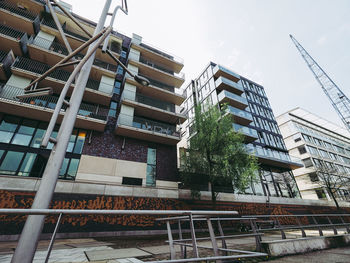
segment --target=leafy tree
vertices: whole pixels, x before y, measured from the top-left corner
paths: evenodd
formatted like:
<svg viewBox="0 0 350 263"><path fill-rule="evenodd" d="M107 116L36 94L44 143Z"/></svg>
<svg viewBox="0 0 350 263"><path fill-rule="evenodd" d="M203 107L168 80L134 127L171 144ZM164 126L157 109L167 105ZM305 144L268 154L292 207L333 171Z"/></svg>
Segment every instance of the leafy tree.
<svg viewBox="0 0 350 263"><path fill-rule="evenodd" d="M337 192L342 189L347 188L349 188L350 184L350 178L345 174L339 173L334 166L327 166L323 161L322 164L317 166L316 171L317 176L314 180L314 182L318 184L321 188L325 188L331 197L335 204L338 210L339 209L340 209L337 198Z"/></svg>
<svg viewBox="0 0 350 263"><path fill-rule="evenodd" d="M255 177L258 167L256 159L254 156L248 154L243 143L243 135L233 129L231 116L227 114L224 105L221 112L217 106L211 106L205 105L205 111L199 105L195 109L195 117L193 129L194 133L189 142L189 147L183 155L180 170L181 177L185 185L191 188L192 196L198 196L202 186L208 183L211 193L214 204L218 193L218 185L224 185L232 187L233 192L244 192L253 180L255 182Z"/></svg>

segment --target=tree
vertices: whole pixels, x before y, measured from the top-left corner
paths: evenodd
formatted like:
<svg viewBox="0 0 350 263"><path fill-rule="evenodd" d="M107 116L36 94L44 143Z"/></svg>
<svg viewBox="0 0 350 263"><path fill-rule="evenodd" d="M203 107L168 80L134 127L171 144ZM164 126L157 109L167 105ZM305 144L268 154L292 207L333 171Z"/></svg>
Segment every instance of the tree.
<svg viewBox="0 0 350 263"><path fill-rule="evenodd" d="M258 167L256 158L248 153L244 147L242 134L233 130L232 119L230 115L226 113L226 106L222 107L222 111L219 110L217 106L206 106L204 111L199 105L195 109L195 117L193 129L194 133L190 139L189 143L189 147L182 156L182 163L180 169L180 173L184 184L191 188L191 192L193 196L199 195L200 187L207 183L211 192L212 200L215 203L218 191L217 186L222 185L231 185L233 192L243 192L255 178Z"/></svg>
<svg viewBox="0 0 350 263"><path fill-rule="evenodd" d="M295 197L299 197L299 193L298 189L294 176L289 172L283 172L275 175L274 176L275 183L279 186L282 191L287 191L289 196L289 197L293 198Z"/></svg>
<svg viewBox="0 0 350 263"><path fill-rule="evenodd" d="M326 165L323 161L320 166L319 164L316 169L316 173L317 177L312 180L316 183L321 187L326 189L329 194L334 202L338 210L339 209L340 209L337 198L337 192L342 189L347 188L349 188L350 184L350 179L347 174L346 176L344 173L339 173L335 167L332 164Z"/></svg>

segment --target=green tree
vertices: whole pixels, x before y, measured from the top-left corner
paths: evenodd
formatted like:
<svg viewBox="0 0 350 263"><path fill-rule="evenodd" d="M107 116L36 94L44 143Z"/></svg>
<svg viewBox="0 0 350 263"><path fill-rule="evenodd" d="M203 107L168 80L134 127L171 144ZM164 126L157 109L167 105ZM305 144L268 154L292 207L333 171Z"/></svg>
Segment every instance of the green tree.
<svg viewBox="0 0 350 263"><path fill-rule="evenodd" d="M180 172L184 185L191 188L192 196L198 196L203 185L208 184L211 191L212 201L215 203L218 192L217 186L223 185L232 187L233 192L244 192L251 183L255 181L256 172L258 168L257 162L255 157L247 153L243 143L243 136L241 133L234 131L230 114L226 114L226 105L220 111L217 106L206 106L204 111L200 106L196 106L194 125L191 129L195 132L190 139L188 149L182 154L182 158Z"/></svg>

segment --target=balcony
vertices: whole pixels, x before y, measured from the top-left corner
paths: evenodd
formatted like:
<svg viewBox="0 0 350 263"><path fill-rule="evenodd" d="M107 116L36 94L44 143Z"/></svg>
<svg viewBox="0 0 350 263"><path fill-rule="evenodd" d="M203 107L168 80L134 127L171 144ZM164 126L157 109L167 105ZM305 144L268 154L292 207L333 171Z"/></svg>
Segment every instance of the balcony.
<svg viewBox="0 0 350 263"><path fill-rule="evenodd" d="M138 67L138 71L140 74L152 79L158 82L163 83L169 86L180 87L184 83L185 79L184 80L185 77L183 73L175 73L157 64L156 64L152 61L150 61L143 57L140 57L138 61L129 58L129 63L134 66Z"/></svg>
<svg viewBox="0 0 350 263"><path fill-rule="evenodd" d="M23 48L26 48L26 43L28 38L26 33L19 31L9 26L5 25L0 25L0 38L1 48L5 50L13 50L14 54L22 56L23 52L22 53Z"/></svg>
<svg viewBox="0 0 350 263"><path fill-rule="evenodd" d="M133 79L127 76L126 81L127 82L133 85L137 86L138 90L144 95L153 97L162 101L166 101L172 103L176 105L181 105L186 98L185 94L178 89L171 86L166 85L149 78L145 77L150 81L150 85L146 87L141 85L138 83ZM141 76L143 75L138 74Z"/></svg>
<svg viewBox="0 0 350 263"><path fill-rule="evenodd" d="M224 77L221 77L221 76L215 81L216 87L219 90L226 90L235 94L240 95L245 92L241 84L239 83L234 82Z"/></svg>
<svg viewBox="0 0 350 263"><path fill-rule="evenodd" d="M218 95L218 99L220 103L226 103L234 107L239 109L243 109L243 110L248 106L248 102L246 98L232 93L225 90L222 90Z"/></svg>
<svg viewBox="0 0 350 263"><path fill-rule="evenodd" d="M172 145L176 145L180 140L180 133L176 131L175 125L168 124L154 121L144 118L135 116L131 116L123 114L119 114L119 115L115 132L118 135L154 142L164 144Z"/></svg>
<svg viewBox="0 0 350 263"><path fill-rule="evenodd" d="M58 100L58 97L48 95L22 99L15 98L16 96L24 94L24 89L8 85L5 85L0 88L0 106L3 112L10 114L16 113L24 117L38 119L44 121L49 121ZM108 114L108 108L97 105L81 103L76 123L76 127L99 131L103 131L105 127ZM61 122L64 111L62 109L58 121Z"/></svg>
<svg viewBox="0 0 350 263"><path fill-rule="evenodd" d="M39 22L39 16L26 10L24 7L22 8L14 4L10 3L6 1L0 1L0 22L4 23L5 21L7 25L8 25L12 27L19 27L20 25L21 30L31 35L36 33L34 23L38 24Z"/></svg>
<svg viewBox="0 0 350 263"><path fill-rule="evenodd" d="M162 101L127 90L124 90L122 96L122 103L134 107L136 114L138 114L158 120L170 123L182 123L186 120L186 116L180 113L176 113L174 104Z"/></svg>
<svg viewBox="0 0 350 263"><path fill-rule="evenodd" d="M184 65L183 63L183 59L164 51L147 43L142 43L138 44L132 43L132 47L136 50L140 51L140 53L154 61L166 66L168 68L175 72L180 72L182 69Z"/></svg>
<svg viewBox="0 0 350 263"><path fill-rule="evenodd" d="M247 112L243 110L238 109L228 105L227 112L232 115L232 119L233 118L235 123L244 125L248 125L253 121L253 117L252 117L251 113Z"/></svg>
<svg viewBox="0 0 350 263"><path fill-rule="evenodd" d="M6 80L7 78L5 70L3 63L3 61L7 55L8 53L4 51L0 50L0 80Z"/></svg>
<svg viewBox="0 0 350 263"><path fill-rule="evenodd" d="M53 65L57 63L65 57L69 53L65 46L59 43L50 41L46 39L37 36L28 46L30 57L36 58L36 60ZM92 77L96 79L100 79L102 75L105 75L114 78L117 70L117 65L108 63L96 58L93 63L93 66L90 73ZM85 56L82 54L77 54L74 59L81 59ZM68 66L70 67L65 67L73 72L73 66Z"/></svg>
<svg viewBox="0 0 350 263"><path fill-rule="evenodd" d="M83 42L85 42L90 38L83 32L72 28L68 28L65 26L63 26L63 31L65 32L69 42L73 50L77 48L83 44ZM45 32L51 35L53 35L62 43L64 42L63 41L60 34L59 33L55 23L52 19L47 19L43 18L41 22L40 27L41 31ZM111 63L115 63L114 60L107 55L103 53L101 49L99 48L96 52L96 58L98 58L103 61ZM110 43L109 49L113 52L114 52L117 57L120 55L121 51L121 46L119 42L115 41ZM118 44L113 44L113 43L117 43Z"/></svg>
<svg viewBox="0 0 350 263"><path fill-rule="evenodd" d="M238 82L240 80L240 76L232 71L229 70L219 65L216 65L213 69L214 76L217 78L221 76L234 82Z"/></svg>
<svg viewBox="0 0 350 263"><path fill-rule="evenodd" d="M248 152L249 152L255 155L260 163L272 166L281 167L279 168L293 169L291 170L297 169L303 167L303 163L302 162L299 158L291 156L287 153L274 150L268 148L264 148L260 146L256 145L249 144L247 145L246 145Z"/></svg>
<svg viewBox="0 0 350 263"><path fill-rule="evenodd" d="M46 72L50 67L49 65L33 60L21 57L17 57L11 68L13 73L29 79L34 79ZM89 79L87 83L86 88L83 99L87 101L105 105L109 105L111 97L111 94L103 93L105 92L98 91L99 85L99 81ZM55 93L59 94L69 77L71 73L60 69L56 69L56 70L48 75L45 79L40 82L41 85L48 87L52 87ZM73 89L74 85L73 83L67 94L69 97Z"/></svg>
<svg viewBox="0 0 350 263"><path fill-rule="evenodd" d="M239 124L233 123L233 129L238 132L240 132L244 135L245 139L246 142L250 142L254 141L259 138L258 137L257 131L254 129L248 128L250 127L243 126Z"/></svg>

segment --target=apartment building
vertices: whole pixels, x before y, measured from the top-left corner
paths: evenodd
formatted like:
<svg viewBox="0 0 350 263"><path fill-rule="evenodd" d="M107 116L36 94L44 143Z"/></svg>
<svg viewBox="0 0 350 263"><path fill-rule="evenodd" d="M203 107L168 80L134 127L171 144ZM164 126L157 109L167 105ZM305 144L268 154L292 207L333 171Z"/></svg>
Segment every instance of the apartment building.
<svg viewBox="0 0 350 263"><path fill-rule="evenodd" d="M292 170L302 166L299 159L292 159L289 155L282 138L266 94L262 86L216 63L210 62L208 66L204 69L197 79L191 82L185 89L186 97L183 106L188 112L188 119L182 124L182 140L178 145L180 150L187 147L190 136L193 132L192 128L196 105L216 105L220 108L222 104L228 104L228 112L232 117L232 128L238 132L243 134L247 149L258 158L260 168L259 172L260 182L252 185L246 192L248 194L283 197L299 197L299 193L292 174Z"/></svg>
<svg viewBox="0 0 350 263"><path fill-rule="evenodd" d="M182 60L143 41L142 37L135 34L129 37L114 31L109 39L109 49L133 72L150 79L150 86L144 87L137 83L100 48L97 51L75 125L60 173L60 180L89 183L122 185L143 188L178 188L176 145L180 140L178 125L186 120L186 114L180 106L186 98L180 88L184 81L184 76L181 72L183 65ZM38 88L51 87L54 94L33 97L17 98L24 93L24 87L62 59L69 53L44 0L7 0L0 3L0 184L6 185L6 181L15 178L19 181L25 179L24 186L31 184L29 180L41 177L53 144L51 143L45 148L40 147L41 140L52 114L63 86L73 70L73 65L56 70L38 84ZM73 51L89 39L64 13L57 10L57 16ZM70 5L63 3L66 8L83 26L88 32L93 33L96 24L72 12ZM53 137L56 136L64 111L62 109ZM82 58L87 50L83 50L81 54L76 54L75 59ZM66 100L68 101L75 84L70 87Z"/></svg>
<svg viewBox="0 0 350 263"><path fill-rule="evenodd" d="M332 171L332 176L337 177L347 177L350 173L350 133L345 129L333 123L307 111L301 108L296 108L285 113L277 117L277 121L284 139L287 148L290 154L301 158L304 166L293 171L297 183L301 194L304 199L323 199L332 200L329 193L322 183L322 178L319 177L318 173L323 171L325 167L328 171ZM337 190L336 197L342 200L349 200L350 186L344 186Z"/></svg>

